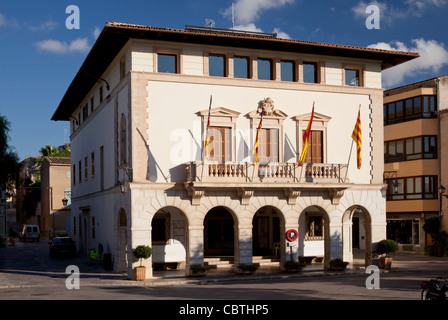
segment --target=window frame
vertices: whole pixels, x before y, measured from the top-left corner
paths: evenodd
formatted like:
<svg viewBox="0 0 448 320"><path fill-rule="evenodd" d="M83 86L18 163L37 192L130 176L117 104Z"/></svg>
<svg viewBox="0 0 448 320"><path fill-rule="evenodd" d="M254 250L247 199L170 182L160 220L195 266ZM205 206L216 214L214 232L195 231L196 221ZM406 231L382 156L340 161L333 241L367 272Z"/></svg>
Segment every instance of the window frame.
<svg viewBox="0 0 448 320"><path fill-rule="evenodd" d="M314 61L310 61L306 60L301 63L301 82L306 83L313 84L317 84L321 82L320 75L320 66L319 62ZM305 76L305 66L308 65L313 65L314 67L314 81L306 81Z"/></svg>
<svg viewBox="0 0 448 320"><path fill-rule="evenodd" d="M252 77L252 67L251 69L252 60L250 56L238 55L234 55L232 59L233 59L233 77L236 79L251 79ZM246 77L242 77L236 76L236 68L235 59L237 59L246 60L247 64L246 69L247 75Z"/></svg>
<svg viewBox="0 0 448 320"><path fill-rule="evenodd" d="M295 60L289 59L282 59L279 61L280 71L280 81L285 82L296 82L298 81L297 72L297 63ZM290 80L284 80L283 77L283 66L286 64L290 64L292 65L291 69L291 73L292 79Z"/></svg>
<svg viewBox="0 0 448 320"><path fill-rule="evenodd" d="M423 176L414 176L386 179L387 188L386 201L409 200L432 200L438 198L438 183L436 175L425 175ZM394 181L401 182L401 191L400 193L400 189L397 194L393 193ZM420 188L421 192L415 192L416 188L416 179L420 179ZM410 189L408 185L408 181L412 181L412 190L407 190ZM430 189L426 192L426 181L428 181ZM400 183L398 183L399 188L400 187Z"/></svg>
<svg viewBox="0 0 448 320"><path fill-rule="evenodd" d="M270 81L275 80L275 63L274 58L261 57L257 57L257 79L259 80ZM260 62L269 62L269 75L270 75L269 79L260 78L260 70L261 70L260 66Z"/></svg>
<svg viewBox="0 0 448 320"><path fill-rule="evenodd" d="M389 102L383 104L384 125L387 125L421 119L436 118L437 104L437 95L422 94L420 95L414 96L407 98ZM413 110L407 115L406 101L412 102L412 106L408 106L408 110ZM399 103L402 107L402 110L401 114L397 114L397 106ZM420 100L420 106L416 107L414 104L417 98ZM392 106L395 109L392 113L391 111ZM421 110L418 112L414 111L419 108Z"/></svg>
<svg viewBox="0 0 448 320"><path fill-rule="evenodd" d="M215 77L224 78L228 77L228 57L226 54L220 53L208 53L208 75L212 77ZM212 69L211 66L211 61L210 57L214 57L218 58L218 57L223 59L222 64L222 74L218 75L219 74L211 74Z"/></svg>

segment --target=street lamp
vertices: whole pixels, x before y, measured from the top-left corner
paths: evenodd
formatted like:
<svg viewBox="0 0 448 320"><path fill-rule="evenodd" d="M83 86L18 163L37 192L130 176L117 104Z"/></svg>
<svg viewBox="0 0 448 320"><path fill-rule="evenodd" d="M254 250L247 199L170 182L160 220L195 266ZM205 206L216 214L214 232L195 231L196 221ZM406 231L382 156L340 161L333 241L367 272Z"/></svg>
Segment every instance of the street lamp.
<svg viewBox="0 0 448 320"><path fill-rule="evenodd" d="M70 201L66 198L70 195L71 195L71 191L65 191L64 194L64 198L62 200L63 206L66 207L67 207L68 201Z"/></svg>
<svg viewBox="0 0 448 320"><path fill-rule="evenodd" d="M123 175L123 179L118 181L119 183L121 193L126 193L129 189L129 183L132 182L133 178L132 169L126 166L122 166L122 167L118 168L123 170L125 174Z"/></svg>

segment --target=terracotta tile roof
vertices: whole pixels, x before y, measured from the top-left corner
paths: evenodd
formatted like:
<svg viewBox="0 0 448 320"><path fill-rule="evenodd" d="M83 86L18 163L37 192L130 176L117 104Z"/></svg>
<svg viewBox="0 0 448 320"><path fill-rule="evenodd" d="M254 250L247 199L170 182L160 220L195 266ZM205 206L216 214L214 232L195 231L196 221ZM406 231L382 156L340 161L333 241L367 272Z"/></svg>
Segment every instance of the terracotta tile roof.
<svg viewBox="0 0 448 320"><path fill-rule="evenodd" d="M71 165L71 158L69 157L45 157L45 160L49 162L52 165Z"/></svg>

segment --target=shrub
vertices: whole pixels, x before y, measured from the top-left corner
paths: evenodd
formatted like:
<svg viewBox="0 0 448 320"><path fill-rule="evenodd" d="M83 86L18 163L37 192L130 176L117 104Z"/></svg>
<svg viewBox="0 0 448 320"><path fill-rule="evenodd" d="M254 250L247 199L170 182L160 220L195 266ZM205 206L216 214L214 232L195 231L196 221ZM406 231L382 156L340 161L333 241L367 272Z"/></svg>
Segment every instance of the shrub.
<svg viewBox="0 0 448 320"><path fill-rule="evenodd" d="M393 240L387 239L383 239L385 240L382 240L378 243L376 251L381 254L385 254L388 255L388 254L396 252L398 249L398 243Z"/></svg>
<svg viewBox="0 0 448 320"><path fill-rule="evenodd" d="M341 267L345 268L349 263L348 262L344 262L342 259L338 258L336 259L334 259L330 260L330 267L336 267L341 268Z"/></svg>
<svg viewBox="0 0 448 320"><path fill-rule="evenodd" d="M152 250L149 246L143 245L139 245L133 250L133 254L136 258L140 260L140 266L142 266L142 259L148 259L152 254Z"/></svg>

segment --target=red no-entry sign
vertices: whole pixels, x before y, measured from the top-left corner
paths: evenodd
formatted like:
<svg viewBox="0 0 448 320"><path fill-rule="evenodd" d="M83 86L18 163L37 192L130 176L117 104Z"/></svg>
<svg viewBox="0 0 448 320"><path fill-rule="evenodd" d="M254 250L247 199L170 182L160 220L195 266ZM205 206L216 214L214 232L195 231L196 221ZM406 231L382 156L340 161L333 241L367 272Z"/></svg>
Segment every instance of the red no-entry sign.
<svg viewBox="0 0 448 320"><path fill-rule="evenodd" d="M291 242L295 241L296 239L297 241L298 235L298 231L294 229L291 229L287 231L286 236L287 240Z"/></svg>

